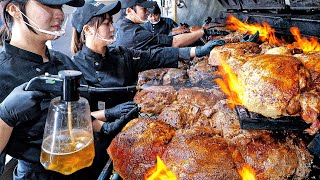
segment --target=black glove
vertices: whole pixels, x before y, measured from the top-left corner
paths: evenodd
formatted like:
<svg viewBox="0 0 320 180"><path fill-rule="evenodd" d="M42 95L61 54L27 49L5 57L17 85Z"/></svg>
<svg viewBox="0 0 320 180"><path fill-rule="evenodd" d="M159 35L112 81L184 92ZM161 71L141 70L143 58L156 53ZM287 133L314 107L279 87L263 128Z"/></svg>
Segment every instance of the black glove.
<svg viewBox="0 0 320 180"><path fill-rule="evenodd" d="M259 32L258 30L255 34L251 35L250 35L246 33L243 37L241 41L242 42L256 42L258 40L259 36Z"/></svg>
<svg viewBox="0 0 320 180"><path fill-rule="evenodd" d="M126 124L129 120L131 120L133 115L139 112L141 108L136 106L137 107L133 108L130 112L129 111L126 115L122 116L118 119L113 122L107 122L103 123L103 124L100 131L101 132L105 134L116 134L121 131L121 130Z"/></svg>
<svg viewBox="0 0 320 180"><path fill-rule="evenodd" d="M209 36L224 36L229 34L229 32L221 30L211 29L204 29L204 35Z"/></svg>
<svg viewBox="0 0 320 180"><path fill-rule="evenodd" d="M105 116L108 121L110 120L117 119L126 114L134 108L138 106L137 105L135 102L131 101L130 101L118 105L109 109L105 109Z"/></svg>
<svg viewBox="0 0 320 180"><path fill-rule="evenodd" d="M196 55L196 57L201 57L207 55L209 55L212 49L216 46L220 46L225 44L227 43L223 40L212 40L210 41L203 46L200 46L196 47L195 51Z"/></svg>
<svg viewBox="0 0 320 180"><path fill-rule="evenodd" d="M24 90L27 84L28 83L25 83L15 88L4 100L0 105L0 118L8 124L9 126L14 127L18 125L23 122L40 119L41 115L41 109L40 104L45 97L48 97L48 94L43 93L38 91L26 91Z"/></svg>

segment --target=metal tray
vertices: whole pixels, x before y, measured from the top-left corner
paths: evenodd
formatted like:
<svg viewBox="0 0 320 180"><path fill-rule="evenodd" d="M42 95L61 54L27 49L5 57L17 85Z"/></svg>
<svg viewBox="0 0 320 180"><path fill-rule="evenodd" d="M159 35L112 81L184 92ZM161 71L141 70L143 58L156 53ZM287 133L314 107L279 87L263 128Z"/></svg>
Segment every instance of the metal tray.
<svg viewBox="0 0 320 180"><path fill-rule="evenodd" d="M302 120L300 116L284 116L277 119L268 118L256 113L250 112L245 108L242 106L236 106L235 108L239 118L240 123L240 127L241 129L250 130L303 130L307 129L310 125L309 125L304 121Z"/></svg>

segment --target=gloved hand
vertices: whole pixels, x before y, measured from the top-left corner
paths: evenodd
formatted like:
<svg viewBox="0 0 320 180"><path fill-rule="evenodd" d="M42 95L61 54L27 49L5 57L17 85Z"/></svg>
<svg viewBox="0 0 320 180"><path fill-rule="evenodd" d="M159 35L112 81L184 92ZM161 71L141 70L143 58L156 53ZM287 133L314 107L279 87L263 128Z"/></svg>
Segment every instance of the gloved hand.
<svg viewBox="0 0 320 180"><path fill-rule="evenodd" d="M141 108L137 106L135 108L131 109L131 111L127 113L128 114L122 116L118 119L113 122L107 122L103 123L103 124L100 131L101 132L108 135L111 134L116 134L121 131L121 130L126 124L129 120L131 120L133 115L140 111Z"/></svg>
<svg viewBox="0 0 320 180"><path fill-rule="evenodd" d="M196 55L196 57L200 57L210 54L210 51L216 46L220 46L225 44L227 43L223 40L212 40L210 41L203 46L200 46L196 47L195 51Z"/></svg>
<svg viewBox="0 0 320 180"><path fill-rule="evenodd" d="M258 40L259 36L259 32L258 30L255 34L251 35L250 35L246 33L243 37L241 41L242 42L256 42Z"/></svg>
<svg viewBox="0 0 320 180"><path fill-rule="evenodd" d="M0 105L0 118L8 124L9 126L14 127L20 124L20 123L29 121L39 119L41 115L41 109L40 104L41 102L44 98L49 96L50 95L37 91L26 91L24 90L27 84L28 83L25 83L15 88L4 100Z"/></svg>
<svg viewBox="0 0 320 180"><path fill-rule="evenodd" d="M229 34L229 32L221 30L211 29L203 29L204 31L204 35L209 36L224 36Z"/></svg>
<svg viewBox="0 0 320 180"><path fill-rule="evenodd" d="M130 101L128 102L127 102L117 105L114 107L107 109L105 109L105 116L107 120L110 120L117 119L126 114L131 110L136 107L137 107L137 104L135 102L131 101Z"/></svg>

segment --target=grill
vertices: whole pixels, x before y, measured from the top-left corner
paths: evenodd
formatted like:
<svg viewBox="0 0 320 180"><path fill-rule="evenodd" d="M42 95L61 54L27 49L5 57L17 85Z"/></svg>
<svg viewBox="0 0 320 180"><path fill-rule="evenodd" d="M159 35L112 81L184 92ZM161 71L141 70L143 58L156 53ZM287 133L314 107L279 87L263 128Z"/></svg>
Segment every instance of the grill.
<svg viewBox="0 0 320 180"><path fill-rule="evenodd" d="M279 33L285 35L290 36L289 27L297 27L301 30L301 34L307 37L310 36L319 36L320 30L320 0L255 0L219 0L220 3L225 7L226 11L221 12L221 17L215 21L222 23L226 23L225 22L227 16L232 15L238 18L239 20L244 21L250 24L265 22L267 23Z"/></svg>
<svg viewBox="0 0 320 180"><path fill-rule="evenodd" d="M289 42L294 39L293 38L290 32L290 27L299 27L302 36L308 37L312 36L319 37L320 31L320 0L217 0L225 7L226 11L221 12L220 17L215 21L225 25L226 20L229 15L233 15L240 20L249 24L253 24L265 22L271 26L272 28L276 30L276 35L283 38ZM309 151L315 156L312 166L312 170L309 175L309 179L320 179L320 136L319 134L314 137L303 133L304 129L308 128L310 124L305 123L300 116L281 117L277 119L268 118L256 113L250 112L242 106L237 106L235 107L240 123L241 129L251 130L249 129L262 130L272 130L277 138L284 138L287 132L293 132L307 143Z"/></svg>

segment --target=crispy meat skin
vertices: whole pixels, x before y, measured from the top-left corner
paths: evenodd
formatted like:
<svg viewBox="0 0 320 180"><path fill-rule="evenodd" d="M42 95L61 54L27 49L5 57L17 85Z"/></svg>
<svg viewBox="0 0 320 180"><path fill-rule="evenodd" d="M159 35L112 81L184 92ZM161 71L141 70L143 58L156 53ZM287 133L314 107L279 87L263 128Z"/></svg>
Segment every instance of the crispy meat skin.
<svg viewBox="0 0 320 180"><path fill-rule="evenodd" d="M301 63L295 58L291 56L271 55L258 55L248 61L240 68L238 76L239 81L243 87L244 90L243 105L250 111L258 113L268 117L276 118L285 115L299 113L297 112L291 112L295 109L300 110L295 106L299 106L299 102L296 101L296 96L300 96L300 79L305 79L302 75L299 78L299 71L304 69Z"/></svg>
<svg viewBox="0 0 320 180"><path fill-rule="evenodd" d="M206 128L199 128L201 129L194 128L196 129L184 130L179 130L172 140L168 146L166 150L162 155L162 159L169 169L176 175L178 179L185 180L190 180L199 179L203 180L222 179L240 179L234 164L231 154L228 150L227 140L216 136L216 132L212 129Z"/></svg>
<svg viewBox="0 0 320 180"><path fill-rule="evenodd" d="M261 50L258 44L250 42L240 42L238 43L231 43L220 46L213 48L211 52L210 53L209 60L209 64L213 66L217 66L221 65L221 62L225 62L232 56L242 56L245 54L256 54L260 53Z"/></svg>
<svg viewBox="0 0 320 180"><path fill-rule="evenodd" d="M170 104L176 100L177 98L176 92L172 86L151 86L146 89L137 92L134 98L134 102L135 102L142 108L141 111L143 113L159 114L165 106Z"/></svg>
<svg viewBox="0 0 320 180"><path fill-rule="evenodd" d="M172 128L165 124L159 121L152 119L136 119L129 122L119 134L114 138L109 147L108 150L110 157L113 161L114 168L120 175L123 179L134 180L141 180L148 171L151 168L155 165L156 161L156 156L159 155L160 156L165 150L169 142L173 136L175 132Z"/></svg>
<svg viewBox="0 0 320 180"><path fill-rule="evenodd" d="M241 32L236 31L234 32L229 32L231 33L225 36L212 36L208 37L210 41L211 40L223 40L228 43L236 43L240 42L243 37L243 34L239 33Z"/></svg>

